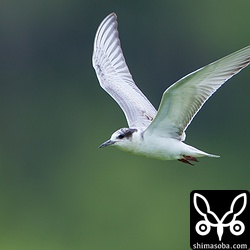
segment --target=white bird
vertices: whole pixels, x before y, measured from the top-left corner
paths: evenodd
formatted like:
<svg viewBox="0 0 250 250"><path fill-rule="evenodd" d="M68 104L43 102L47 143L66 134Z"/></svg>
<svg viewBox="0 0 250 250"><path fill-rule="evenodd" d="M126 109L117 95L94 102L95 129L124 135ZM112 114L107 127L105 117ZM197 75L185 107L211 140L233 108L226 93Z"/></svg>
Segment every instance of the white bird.
<svg viewBox="0 0 250 250"><path fill-rule="evenodd" d="M130 73L125 61L121 47L117 27L117 17L115 13L111 13L101 23L97 31L94 42L94 48L92 62L101 86L119 105L125 114L129 128L122 128L113 133L110 139L99 146L100 148L112 145L129 152L163 160L176 160L193 165L191 161L197 161L196 157L220 157L202 151L184 143L185 137L185 131L194 117L211 95L224 83L234 75L238 73L250 63L250 46L244 48L210 64L193 72L182 78L164 91L158 112L135 84Z"/></svg>

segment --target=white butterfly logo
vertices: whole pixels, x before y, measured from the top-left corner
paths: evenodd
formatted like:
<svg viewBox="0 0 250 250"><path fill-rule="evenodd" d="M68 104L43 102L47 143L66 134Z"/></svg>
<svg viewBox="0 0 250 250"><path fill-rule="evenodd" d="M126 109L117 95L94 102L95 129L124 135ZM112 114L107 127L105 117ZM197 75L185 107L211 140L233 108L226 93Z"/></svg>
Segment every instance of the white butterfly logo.
<svg viewBox="0 0 250 250"><path fill-rule="evenodd" d="M245 226L243 222L239 220L236 220L237 216L238 216L243 212L246 207L247 202L247 198L246 193L243 193L236 196L232 202L230 208L230 210L224 214L222 218L220 220L218 217L214 212L210 210L210 206L206 198L202 195L198 193L194 193L193 201L195 209L200 215L204 217L204 220L200 220L196 225L195 227L196 231L199 235L205 236L206 235L210 232L212 226L217 228L217 233L219 240L220 241L221 241L223 233L224 233L224 227L230 227L230 231L233 235L237 236L242 234L245 230ZM201 211L201 210L198 206L197 201L198 197L204 201L206 207L206 211L205 213ZM241 208L238 212L234 212L236 202L243 197L243 204ZM228 223L224 223L224 222L228 215L233 214L233 216L232 220ZM216 221L218 223L212 223L208 218L208 214L212 216Z"/></svg>

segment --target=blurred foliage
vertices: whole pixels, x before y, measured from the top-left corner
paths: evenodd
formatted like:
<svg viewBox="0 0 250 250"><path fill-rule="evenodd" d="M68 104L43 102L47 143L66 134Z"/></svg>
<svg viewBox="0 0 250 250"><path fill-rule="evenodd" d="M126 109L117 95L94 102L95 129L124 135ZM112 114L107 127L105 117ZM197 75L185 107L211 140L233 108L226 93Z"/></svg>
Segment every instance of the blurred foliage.
<svg viewBox="0 0 250 250"><path fill-rule="evenodd" d="M138 85L157 108L163 92L169 85L186 74L219 58L250 44L249 21L250 2L246 0L238 1L160 1L68 0L32 1L2 0L0 4L0 48L1 52L0 117L0 250L49 250L84 249L89 250L156 249L189 249L189 193L195 189L250 189L249 146L250 68L244 70L219 90L203 108L187 131L187 143L209 152L221 155L219 159L203 158L193 167L172 161L158 161L124 153L114 148L98 149L98 145L107 139L116 129L126 126L125 118L117 104L100 88L91 64L91 58L94 35L99 24L106 15L114 11L118 16L121 41L127 62Z"/></svg>

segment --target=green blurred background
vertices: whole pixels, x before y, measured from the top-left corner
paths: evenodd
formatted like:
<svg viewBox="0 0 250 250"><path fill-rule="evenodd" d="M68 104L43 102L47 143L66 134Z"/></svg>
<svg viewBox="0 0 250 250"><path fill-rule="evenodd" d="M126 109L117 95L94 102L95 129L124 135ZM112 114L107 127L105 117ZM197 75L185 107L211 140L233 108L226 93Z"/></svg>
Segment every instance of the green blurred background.
<svg viewBox="0 0 250 250"><path fill-rule="evenodd" d="M249 145L250 67L232 79L209 100L187 131L187 143L211 153L222 155L219 159L201 158L194 168L176 161L158 161L125 153L114 148L97 149L99 145L108 138L116 129L127 126L123 113L118 106L100 87L91 64L92 49L95 32L102 19L111 12L116 12L118 16L120 36L125 57L137 84L157 108L163 91L171 84L186 74L213 61L250 44L250 0L234 1L225 0L217 1L169 1L129 0L125 1L77 0L68 1L50 0L32 1L2 0L0 4L0 59L0 117L0 250L7 250L100 250L136 250L189 249L189 196L191 191L197 189L250 189Z"/></svg>

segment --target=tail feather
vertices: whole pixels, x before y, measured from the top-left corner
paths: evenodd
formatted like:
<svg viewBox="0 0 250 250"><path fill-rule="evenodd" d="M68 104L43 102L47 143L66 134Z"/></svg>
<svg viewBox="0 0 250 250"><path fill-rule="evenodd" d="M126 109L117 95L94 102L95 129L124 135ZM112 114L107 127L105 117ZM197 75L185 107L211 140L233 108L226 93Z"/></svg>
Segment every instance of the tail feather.
<svg viewBox="0 0 250 250"><path fill-rule="evenodd" d="M220 156L212 154L207 153L196 148L192 146L188 145L187 145L190 151L189 154L186 155L188 155L196 157L204 157L204 156L216 158L220 157Z"/></svg>
<svg viewBox="0 0 250 250"><path fill-rule="evenodd" d="M221 156L211 154L207 154L206 156L215 158L219 158Z"/></svg>

